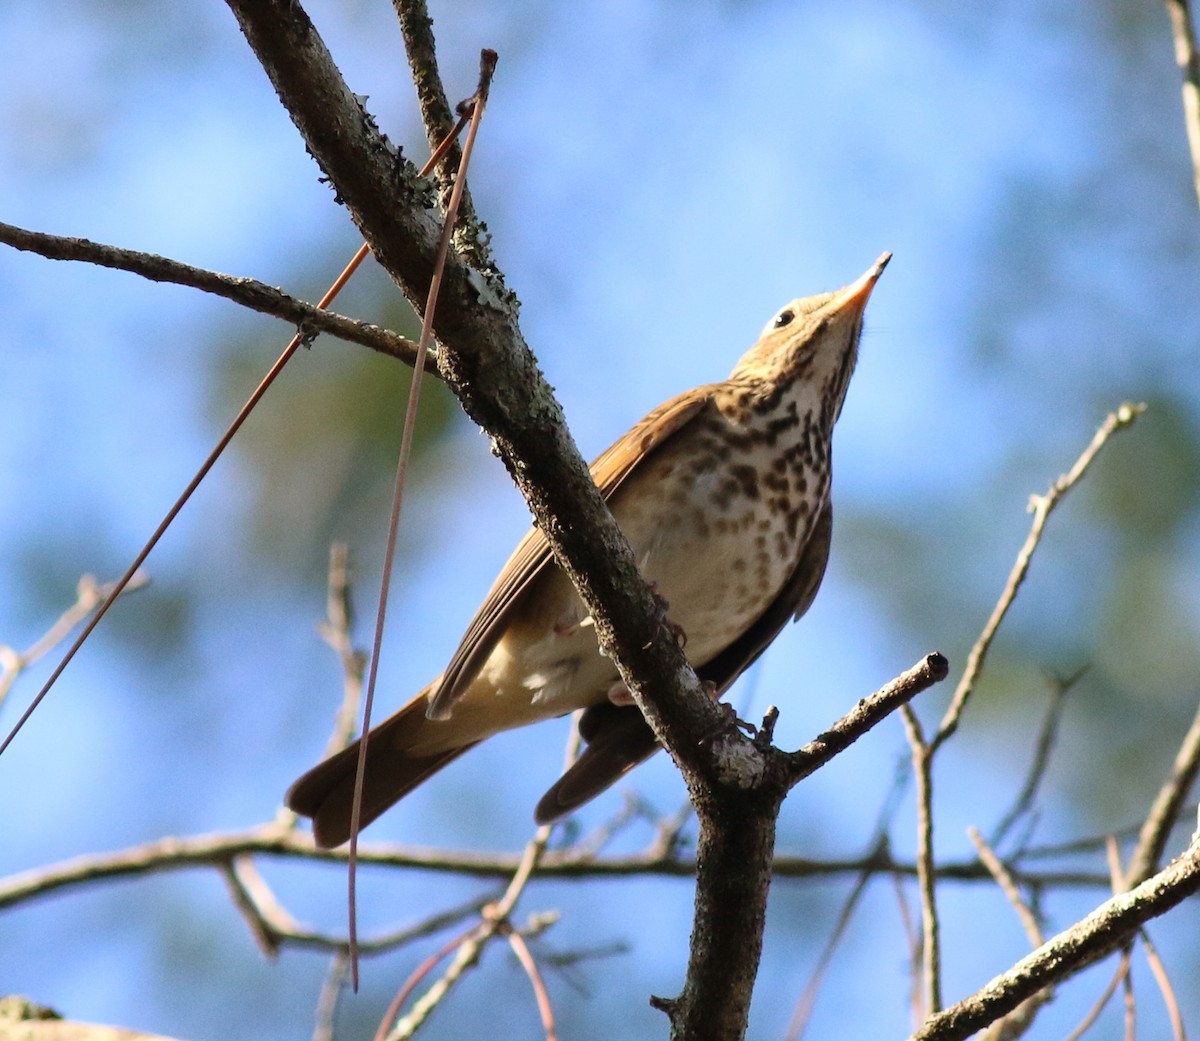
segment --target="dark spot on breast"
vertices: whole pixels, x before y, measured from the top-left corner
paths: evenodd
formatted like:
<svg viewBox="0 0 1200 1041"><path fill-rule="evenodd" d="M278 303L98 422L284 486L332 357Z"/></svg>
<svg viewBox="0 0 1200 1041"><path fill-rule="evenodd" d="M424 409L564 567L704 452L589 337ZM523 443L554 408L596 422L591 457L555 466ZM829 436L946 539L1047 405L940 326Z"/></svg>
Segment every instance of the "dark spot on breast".
<svg viewBox="0 0 1200 1041"><path fill-rule="evenodd" d="M709 496L711 501L720 511L727 511L739 489L737 481L730 478L722 480Z"/></svg>
<svg viewBox="0 0 1200 1041"><path fill-rule="evenodd" d="M782 457L778 457L773 465L772 469L761 475L762 484L770 491L779 492L786 492L791 485L782 466L781 468Z"/></svg>
<svg viewBox="0 0 1200 1041"><path fill-rule="evenodd" d="M758 480L758 472L754 467L743 464L730 466L730 472L735 481L739 484L744 495L751 499L757 499L759 495Z"/></svg>

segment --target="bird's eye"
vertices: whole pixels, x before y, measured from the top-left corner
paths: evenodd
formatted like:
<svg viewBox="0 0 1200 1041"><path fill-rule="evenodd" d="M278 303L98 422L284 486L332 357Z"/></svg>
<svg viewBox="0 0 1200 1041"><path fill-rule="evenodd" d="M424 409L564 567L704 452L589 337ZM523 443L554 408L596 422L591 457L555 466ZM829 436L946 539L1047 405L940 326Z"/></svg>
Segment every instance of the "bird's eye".
<svg viewBox="0 0 1200 1041"><path fill-rule="evenodd" d="M779 313L774 320L773 325L776 329L782 328L790 324L795 319L795 312L789 308Z"/></svg>

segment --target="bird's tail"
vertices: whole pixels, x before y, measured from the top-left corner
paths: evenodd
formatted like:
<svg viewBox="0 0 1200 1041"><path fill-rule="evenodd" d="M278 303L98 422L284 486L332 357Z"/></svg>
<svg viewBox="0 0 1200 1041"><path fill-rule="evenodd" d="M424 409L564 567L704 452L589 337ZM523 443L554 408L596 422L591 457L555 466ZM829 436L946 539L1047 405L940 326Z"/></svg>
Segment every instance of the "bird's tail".
<svg viewBox="0 0 1200 1041"><path fill-rule="evenodd" d="M413 755L405 751L419 743L428 726L446 726L426 718L428 687L393 715L370 731L361 806L360 827L365 827L429 777L475 745L475 741L425 754ZM285 796L285 804L296 813L312 819L314 839L321 848L333 848L348 840L360 740L314 767L292 784Z"/></svg>

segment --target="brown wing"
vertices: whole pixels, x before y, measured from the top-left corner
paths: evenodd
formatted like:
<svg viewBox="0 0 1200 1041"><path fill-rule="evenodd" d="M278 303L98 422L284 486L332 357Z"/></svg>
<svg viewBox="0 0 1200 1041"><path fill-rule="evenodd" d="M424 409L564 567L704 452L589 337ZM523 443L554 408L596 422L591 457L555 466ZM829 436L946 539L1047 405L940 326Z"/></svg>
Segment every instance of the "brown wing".
<svg viewBox="0 0 1200 1041"><path fill-rule="evenodd" d="M587 746L576 761L543 796L534 813L538 825L554 822L591 800L659 749L652 730L636 706L619 707L606 703L584 709L578 727ZM697 671L701 680L713 683L718 697L760 656L790 619L798 619L808 610L822 581L828 559L832 527L832 506L826 502L797 565L781 592L745 633Z"/></svg>
<svg viewBox="0 0 1200 1041"><path fill-rule="evenodd" d="M428 717L445 720L452 715L454 705L469 686L505 631L510 614L524 593L554 557L543 533L535 528L527 533L504 567L474 618L444 673L442 681L428 708ZM703 386L678 396L655 409L597 458L590 468L593 479L607 502L636 467L711 401L712 386Z"/></svg>

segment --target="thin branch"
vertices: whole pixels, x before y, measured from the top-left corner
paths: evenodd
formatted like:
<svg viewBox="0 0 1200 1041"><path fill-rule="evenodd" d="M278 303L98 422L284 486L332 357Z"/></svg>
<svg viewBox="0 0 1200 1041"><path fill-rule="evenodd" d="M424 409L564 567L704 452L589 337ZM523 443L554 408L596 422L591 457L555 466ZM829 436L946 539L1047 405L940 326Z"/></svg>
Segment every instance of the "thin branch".
<svg viewBox="0 0 1200 1041"><path fill-rule="evenodd" d="M1200 769L1200 706L1182 742L1168 777L1161 786L1139 835L1138 843L1131 857L1126 876L1128 885L1137 885L1153 872L1161 859L1170 832L1177 821Z"/></svg>
<svg viewBox="0 0 1200 1041"><path fill-rule="evenodd" d="M408 1014L399 1021L388 1035L389 1041L400 1041L411 1037L469 968L475 965L486 944L507 927L510 915L544 853L553 825L547 825L539 828L527 846L520 865L514 875L504 896L494 905L485 910L485 918L479 927L461 946L447 971L415 1004Z"/></svg>
<svg viewBox="0 0 1200 1041"><path fill-rule="evenodd" d="M1114 896L1084 918L999 975L973 995L929 1018L909 1041L960 1041L997 1019L1046 986L1061 981L1125 945L1147 921L1167 912L1200 889L1200 833L1196 834L1182 855L1135 889Z"/></svg>
<svg viewBox="0 0 1200 1041"><path fill-rule="evenodd" d="M314 1024L313 1041L334 1041L334 1020L338 1003L347 980L347 956L344 951L339 951L334 956L319 993Z"/></svg>
<svg viewBox="0 0 1200 1041"><path fill-rule="evenodd" d="M242 915L260 951L268 958L276 958L285 936L300 931L297 923L281 906L257 870L251 857L244 854L234 858L221 869L236 908Z"/></svg>
<svg viewBox="0 0 1200 1041"><path fill-rule="evenodd" d="M343 340L361 345L412 365L416 355L416 344L384 328L323 309L252 278L231 276L193 266L162 256L95 242L84 238L58 236L25 229L0 222L0 242L54 260L81 261L136 274L152 281L190 287L224 298L256 312L276 317L302 329L307 337L317 332L326 332Z"/></svg>
<svg viewBox="0 0 1200 1041"><path fill-rule="evenodd" d="M1168 974L1155 946L1145 930L1141 930L1139 935L1147 962L1158 986L1172 1029L1173 1041L1186 1041L1186 1033L1178 1000Z"/></svg>
<svg viewBox="0 0 1200 1041"><path fill-rule="evenodd" d="M994 830L991 840L991 846L999 846L1010 830L1033 806L1050 761L1065 705L1065 697L1086 671L1085 667L1065 679L1052 678L1049 698L1038 733L1033 754L1024 784L1009 810L1004 814Z"/></svg>
<svg viewBox="0 0 1200 1041"><path fill-rule="evenodd" d="M1032 909L1021 895L1015 880L977 829L970 827L967 832L982 862L990 873L1016 913L1033 948L1041 946L1045 940L1040 924ZM1024 1035L1032 1026L1039 1009L1052 999L1053 991L1051 987L1039 991L989 1027L981 1041L1011 1041Z"/></svg>
<svg viewBox="0 0 1200 1041"><path fill-rule="evenodd" d="M1031 496L1029 508L1035 515L1030 532L1018 555L1003 592L981 634L968 656L966 667L948 709L931 744L933 752L956 731L960 716L973 689L992 643L1027 574L1032 557L1040 542L1047 520L1060 501L1082 478L1110 437L1116 432L1130 426L1145 409L1145 405L1124 403L1105 419L1088 446L1070 470L1056 479L1044 496Z"/></svg>
<svg viewBox="0 0 1200 1041"><path fill-rule="evenodd" d="M1078 1041L1086 1035L1108 1004L1129 973L1131 958L1131 953L1128 948L1123 951L1117 966L1105 988L1081 1021L1063 1041Z"/></svg>
<svg viewBox="0 0 1200 1041"><path fill-rule="evenodd" d="M941 974L940 931L937 911L933 847L932 770L933 749L925 740L919 720L908 704L901 706L901 715L910 746L916 787L917 823L917 863L922 912L922 969L924 1016L928 1017L941 1009Z"/></svg>
<svg viewBox="0 0 1200 1041"><path fill-rule="evenodd" d="M0 878L0 910L35 900L59 891L105 881L180 870L220 869L235 856L253 854L337 865L346 863L347 851L317 848L309 835L273 821L251 829L186 837L170 837L112 852L87 855ZM696 864L694 857L663 856L654 844L647 854L597 858L585 849L582 855L575 849L547 852L538 865L539 878L611 878L651 876L689 880L695 878ZM359 862L384 867L446 873L489 879L508 879L520 864L521 855L371 844L360 847ZM916 876L916 864L896 861L886 851L865 857L819 860L801 857L777 857L771 867L777 878L825 878L871 871ZM1010 867L1019 885L1042 887L1108 888L1109 880L1103 873L1079 871L1021 872ZM989 874L974 859L962 862L944 863L937 869L937 879L966 883L991 882Z"/></svg>
<svg viewBox="0 0 1200 1041"><path fill-rule="evenodd" d="M1014 909L1032 946L1036 948L1045 942L1041 926L1032 910L1022 897L1013 875L1004 865L976 828L972 827L968 829L968 835L975 846L981 862L991 875Z"/></svg>
<svg viewBox="0 0 1200 1041"><path fill-rule="evenodd" d="M443 138L455 120L438 69L432 19L423 0L393 0L400 24L423 123L430 147ZM487 243L486 227L478 220L468 186L464 185L464 193L459 207L460 217L454 230L454 247L472 266L482 271L490 270L494 266ZM454 173L459 163L459 152L455 145L436 168L441 205L446 208L454 183Z"/></svg>
<svg viewBox="0 0 1200 1041"><path fill-rule="evenodd" d="M470 122L457 173L457 180L447 206L422 317L422 324L412 379L403 415L401 442L398 452L372 647L363 704L362 734L359 745L350 820L348 884L349 921L351 942L351 976L353 988L357 992L359 979L355 942L357 925L356 884L356 854L359 837L371 718L380 660L403 501L420 400L421 376L425 369L452 232L461 201L474 142L479 129L491 80L497 61L496 53L486 50L482 52L479 84L473 97L460 108L465 119L468 110ZM462 126L458 123L433 149L435 156L452 145Z"/></svg>
<svg viewBox="0 0 1200 1041"><path fill-rule="evenodd" d="M0 705L1 707L18 677L65 639L75 627L85 620L115 589L116 583L98 585L92 575L82 575L76 586L76 600L35 643L22 653L7 645L0 645ZM137 573L130 579L122 593L126 594L144 588L149 580L145 574Z"/></svg>
<svg viewBox="0 0 1200 1041"><path fill-rule="evenodd" d="M1200 56L1197 51L1196 36L1190 13L1188 0L1166 0L1167 9L1170 17L1177 61L1183 77L1182 94L1185 124L1193 168L1193 177L1198 199L1200 201Z"/></svg>
<svg viewBox="0 0 1200 1041"><path fill-rule="evenodd" d="M868 697L859 701L852 710L840 719L826 732L797 751L786 756L792 784L798 783L848 747L899 707L905 704L918 694L946 677L949 666L947 660L936 652L927 656L908 670Z"/></svg>
<svg viewBox="0 0 1200 1041"><path fill-rule="evenodd" d="M365 652L354 647L352 633L353 613L349 575L347 546L342 543L331 544L328 572L326 618L318 626L319 635L336 653L341 664L343 677L343 695L336 715L334 728L326 747L326 757L331 756L348 745L356 733L358 711L362 695L366 657Z"/></svg>
<svg viewBox="0 0 1200 1041"><path fill-rule="evenodd" d="M301 345L308 341L305 333L297 332L252 392L153 532L124 573L114 584L91 618L63 655L46 681L0 745L1 756L48 694L59 677L127 586L134 581L145 561L219 459L254 409ZM323 296L318 306L328 306L366 257L368 249L363 245Z"/></svg>
<svg viewBox="0 0 1200 1041"><path fill-rule="evenodd" d="M827 971L832 963L836 951L846 933L858 904L874 875L872 871L864 871L857 878L840 911L828 938L806 983L795 1005L788 1029L784 1036L785 1041L800 1041L809 1024L816 1001Z"/></svg>
<svg viewBox="0 0 1200 1041"><path fill-rule="evenodd" d="M522 966L532 987L542 1023L546 1041L557 1041L557 1036L552 1008L544 980L528 945L519 932L513 930L508 933L509 943Z"/></svg>
<svg viewBox="0 0 1200 1041"><path fill-rule="evenodd" d="M471 928L454 937L432 954L425 958L409 976L401 988L393 997L378 1026L373 1041L383 1041L387 1038L400 1011L418 986L436 967L442 961L459 948L462 943L474 932L477 926L472 924Z"/></svg>

